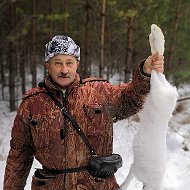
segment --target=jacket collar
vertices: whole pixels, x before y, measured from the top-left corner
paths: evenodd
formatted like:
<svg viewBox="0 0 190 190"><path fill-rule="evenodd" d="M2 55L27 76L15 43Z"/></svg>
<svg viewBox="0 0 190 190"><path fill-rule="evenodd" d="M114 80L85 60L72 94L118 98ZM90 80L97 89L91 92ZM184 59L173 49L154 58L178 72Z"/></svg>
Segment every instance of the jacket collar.
<svg viewBox="0 0 190 190"><path fill-rule="evenodd" d="M62 90L57 88L54 81L52 79L50 75L48 75L45 79L45 85L46 89L56 97L60 98L62 94ZM72 84L69 85L66 90L66 95L68 96L72 91L74 89L80 85L80 78L79 74L76 74L75 78Z"/></svg>

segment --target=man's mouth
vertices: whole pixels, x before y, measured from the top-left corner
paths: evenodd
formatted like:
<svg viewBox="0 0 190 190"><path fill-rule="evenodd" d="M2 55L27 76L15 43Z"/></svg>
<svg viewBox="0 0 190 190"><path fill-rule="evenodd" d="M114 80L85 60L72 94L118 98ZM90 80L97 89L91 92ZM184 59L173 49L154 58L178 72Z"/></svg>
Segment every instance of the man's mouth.
<svg viewBox="0 0 190 190"><path fill-rule="evenodd" d="M58 76L58 78L71 78L68 76Z"/></svg>

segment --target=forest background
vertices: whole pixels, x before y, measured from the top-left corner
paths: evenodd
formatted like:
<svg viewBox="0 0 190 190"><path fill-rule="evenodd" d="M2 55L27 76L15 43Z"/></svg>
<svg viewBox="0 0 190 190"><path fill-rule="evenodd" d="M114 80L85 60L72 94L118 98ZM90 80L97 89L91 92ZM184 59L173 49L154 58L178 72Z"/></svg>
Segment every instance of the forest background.
<svg viewBox="0 0 190 190"><path fill-rule="evenodd" d="M119 76L118 83L130 81L134 66L142 59L147 58L150 54L150 48L148 40L151 24L156 23L163 31L166 39L165 62L165 75L177 86L184 83L189 83L190 79L190 48L189 44L190 40L190 1L186 0L88 0L0 0L0 85L1 93L0 100L8 100L10 111L16 111L21 95L25 93L28 87L36 87L38 82L37 75L38 68L42 68L40 70L45 77L46 71L44 68L44 45L55 35L69 35L81 48L81 63L79 73L83 78L88 77L93 75L105 78L109 81L116 73Z"/></svg>

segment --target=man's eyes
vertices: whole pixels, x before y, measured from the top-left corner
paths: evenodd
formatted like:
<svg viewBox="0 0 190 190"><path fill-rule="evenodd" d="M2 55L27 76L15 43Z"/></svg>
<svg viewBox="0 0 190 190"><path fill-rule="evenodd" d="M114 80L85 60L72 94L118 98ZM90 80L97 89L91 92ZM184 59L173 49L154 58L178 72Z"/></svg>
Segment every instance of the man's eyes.
<svg viewBox="0 0 190 190"><path fill-rule="evenodd" d="M55 62L55 65L59 66L63 66L65 64L61 62ZM71 61L69 61L65 63L68 67L69 66L73 64L73 62Z"/></svg>
<svg viewBox="0 0 190 190"><path fill-rule="evenodd" d="M72 63L74 62L69 62L71 61L65 63L68 65L74 64Z"/></svg>
<svg viewBox="0 0 190 190"><path fill-rule="evenodd" d="M62 65L62 63L60 62L55 62L55 65Z"/></svg>

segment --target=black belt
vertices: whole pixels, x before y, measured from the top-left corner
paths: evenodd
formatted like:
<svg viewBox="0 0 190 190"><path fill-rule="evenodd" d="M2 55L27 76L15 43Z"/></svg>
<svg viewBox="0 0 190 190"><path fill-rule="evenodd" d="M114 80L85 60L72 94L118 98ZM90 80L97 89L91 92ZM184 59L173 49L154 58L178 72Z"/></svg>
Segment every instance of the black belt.
<svg viewBox="0 0 190 190"><path fill-rule="evenodd" d="M43 168L44 171L51 174L56 174L71 173L84 171L88 169L88 166L81 166L83 167L72 168L68 168L60 170L48 169L44 167Z"/></svg>

